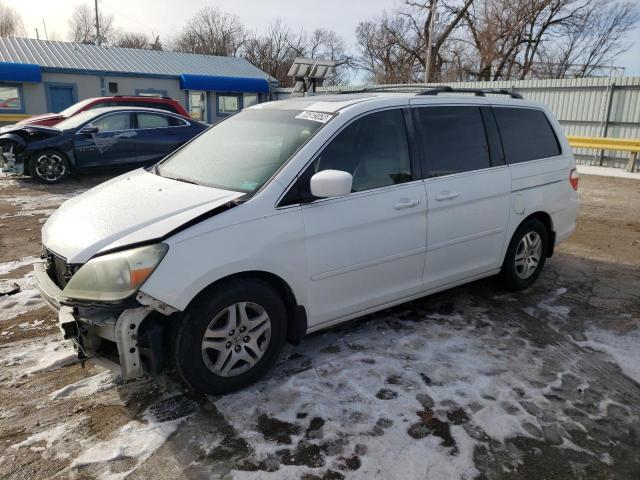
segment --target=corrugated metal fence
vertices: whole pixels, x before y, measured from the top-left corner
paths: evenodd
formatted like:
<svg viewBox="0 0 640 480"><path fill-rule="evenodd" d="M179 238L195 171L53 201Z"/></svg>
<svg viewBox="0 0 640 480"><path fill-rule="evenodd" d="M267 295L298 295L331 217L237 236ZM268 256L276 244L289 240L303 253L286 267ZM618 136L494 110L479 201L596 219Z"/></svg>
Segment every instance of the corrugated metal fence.
<svg viewBox="0 0 640 480"><path fill-rule="evenodd" d="M567 135L594 137L603 137L636 139L640 138L640 77L620 77L618 78L600 78L482 82L459 82L446 84L460 88L505 88L512 89L522 94L526 99L542 102L548 105L564 128ZM627 155L622 152L601 152L597 154L581 148L575 151L578 163L602 165L624 168L627 162ZM329 93L341 90L356 90L363 87L350 86L348 87L322 87L318 93ZM288 98L291 89L277 89L276 94L279 99ZM426 88L437 84L421 84ZM412 83L411 87L419 86Z"/></svg>

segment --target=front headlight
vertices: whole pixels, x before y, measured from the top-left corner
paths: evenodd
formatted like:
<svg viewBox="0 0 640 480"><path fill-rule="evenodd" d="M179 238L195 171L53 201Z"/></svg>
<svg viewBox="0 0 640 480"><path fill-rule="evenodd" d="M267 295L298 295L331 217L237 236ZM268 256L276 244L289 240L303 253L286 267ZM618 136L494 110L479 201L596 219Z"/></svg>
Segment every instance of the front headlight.
<svg viewBox="0 0 640 480"><path fill-rule="evenodd" d="M165 255L168 249L167 244L155 244L96 257L85 264L75 273L62 292L63 296L71 299L105 301L110 302L122 300L133 294L150 276Z"/></svg>

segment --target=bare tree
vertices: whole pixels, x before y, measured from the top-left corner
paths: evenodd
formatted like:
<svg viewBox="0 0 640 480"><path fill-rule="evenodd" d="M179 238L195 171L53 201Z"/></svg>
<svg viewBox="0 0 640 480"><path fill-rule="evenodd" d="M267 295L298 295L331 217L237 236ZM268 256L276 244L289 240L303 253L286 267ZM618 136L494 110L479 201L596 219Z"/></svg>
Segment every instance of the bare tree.
<svg viewBox="0 0 640 480"><path fill-rule="evenodd" d="M292 84L292 80L287 74L295 58L301 57L332 60L336 62L335 73L325 81L325 84L343 84L348 82L350 75L351 56L347 53L344 40L333 31L318 28L309 34L303 31L295 34L281 19L277 19L269 25L265 34L250 34L247 38L242 54L249 61L278 80L280 84L286 86Z"/></svg>
<svg viewBox="0 0 640 480"><path fill-rule="evenodd" d="M237 15L230 14L223 12L217 8L205 7L197 12L192 19L188 21L174 42L173 49L178 51L210 55L229 56L238 56L247 39L247 33L244 26Z"/></svg>
<svg viewBox="0 0 640 480"><path fill-rule="evenodd" d="M88 44L96 44L101 43L108 44L116 34L116 30L113 15L99 11L100 35L102 39L97 39L97 34L95 22L95 14L93 9L87 4L77 4L74 8L69 21L69 37L73 42Z"/></svg>
<svg viewBox="0 0 640 480"><path fill-rule="evenodd" d="M347 52L344 39L331 30L318 28L314 30L309 34L303 31L296 37L290 38L290 47L296 56L301 56L305 58L331 60L335 61L336 67L333 74L325 80L324 84L333 85L340 85L348 83L350 76L350 68L353 63L353 59Z"/></svg>
<svg viewBox="0 0 640 480"><path fill-rule="evenodd" d="M368 80L374 83L405 83L416 82L422 68L416 57L400 46L397 41L398 36L408 36L406 22L399 18L391 18L384 12L381 17L374 20L360 23L356 30L356 38L359 51L356 60L356 67L367 72L369 76Z"/></svg>
<svg viewBox="0 0 640 480"><path fill-rule="evenodd" d="M612 3L606 0L597 0L588 3L587 7L569 21L559 26L552 42L545 43L539 52L538 74L554 78L590 76L607 69L620 54L628 50L631 45L626 39L629 31L633 29L640 19L640 13L637 6L629 2Z"/></svg>
<svg viewBox="0 0 640 480"><path fill-rule="evenodd" d="M160 40L159 36L148 37L147 34L135 32L126 32L118 35L113 45L118 47L139 49L154 50L163 50L163 46Z"/></svg>
<svg viewBox="0 0 640 480"><path fill-rule="evenodd" d="M287 73L295 57L295 53L291 46L292 40L294 36L289 27L284 24L281 19L277 19L270 24L264 35L252 34L247 40L244 50L244 56L251 63L278 80L281 85L286 85L291 80L287 78Z"/></svg>
<svg viewBox="0 0 640 480"><path fill-rule="evenodd" d="M6 37L25 36L25 31L24 25L20 14L14 9L5 5L0 0L0 37Z"/></svg>

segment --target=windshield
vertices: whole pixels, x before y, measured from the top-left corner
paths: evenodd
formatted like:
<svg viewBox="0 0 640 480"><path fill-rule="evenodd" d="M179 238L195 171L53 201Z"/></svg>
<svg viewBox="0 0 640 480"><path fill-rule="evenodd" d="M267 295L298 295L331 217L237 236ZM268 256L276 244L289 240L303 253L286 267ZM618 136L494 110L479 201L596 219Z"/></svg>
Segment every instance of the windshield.
<svg viewBox="0 0 640 480"><path fill-rule="evenodd" d="M73 115L85 106L94 100L95 99L87 99L82 101L81 101L72 105L58 113L62 116L66 118L71 116Z"/></svg>
<svg viewBox="0 0 640 480"><path fill-rule="evenodd" d="M301 111L261 109L251 109L242 111L222 122L218 123L158 166L157 173L163 176L223 189L249 193L257 190L289 159L298 148L311 138L314 134L331 116L327 114L310 115Z"/></svg>
<svg viewBox="0 0 640 480"><path fill-rule="evenodd" d="M78 127L97 116L96 110L87 110L62 121L56 124L55 127L61 130L66 130L78 128Z"/></svg>

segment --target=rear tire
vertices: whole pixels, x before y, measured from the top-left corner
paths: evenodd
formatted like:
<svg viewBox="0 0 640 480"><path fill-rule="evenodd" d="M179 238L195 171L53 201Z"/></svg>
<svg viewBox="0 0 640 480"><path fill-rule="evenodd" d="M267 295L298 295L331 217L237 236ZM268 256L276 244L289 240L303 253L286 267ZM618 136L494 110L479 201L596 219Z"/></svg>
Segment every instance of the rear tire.
<svg viewBox="0 0 640 480"><path fill-rule="evenodd" d="M256 279L233 281L216 289L209 294L203 295L188 308L181 323L178 327L173 350L176 369L184 381L196 391L211 394L223 394L240 389L253 383L263 376L276 361L286 338L286 307L277 292L266 283Z"/></svg>
<svg viewBox="0 0 640 480"><path fill-rule="evenodd" d="M47 149L34 154L29 161L28 168L29 175L44 184L53 184L61 182L69 173L69 163L67 157L57 150Z"/></svg>
<svg viewBox="0 0 640 480"><path fill-rule="evenodd" d="M544 223L535 217L524 222L515 232L508 247L499 277L505 288L515 291L525 289L532 285L539 276L544 266L549 248L549 233Z"/></svg>

